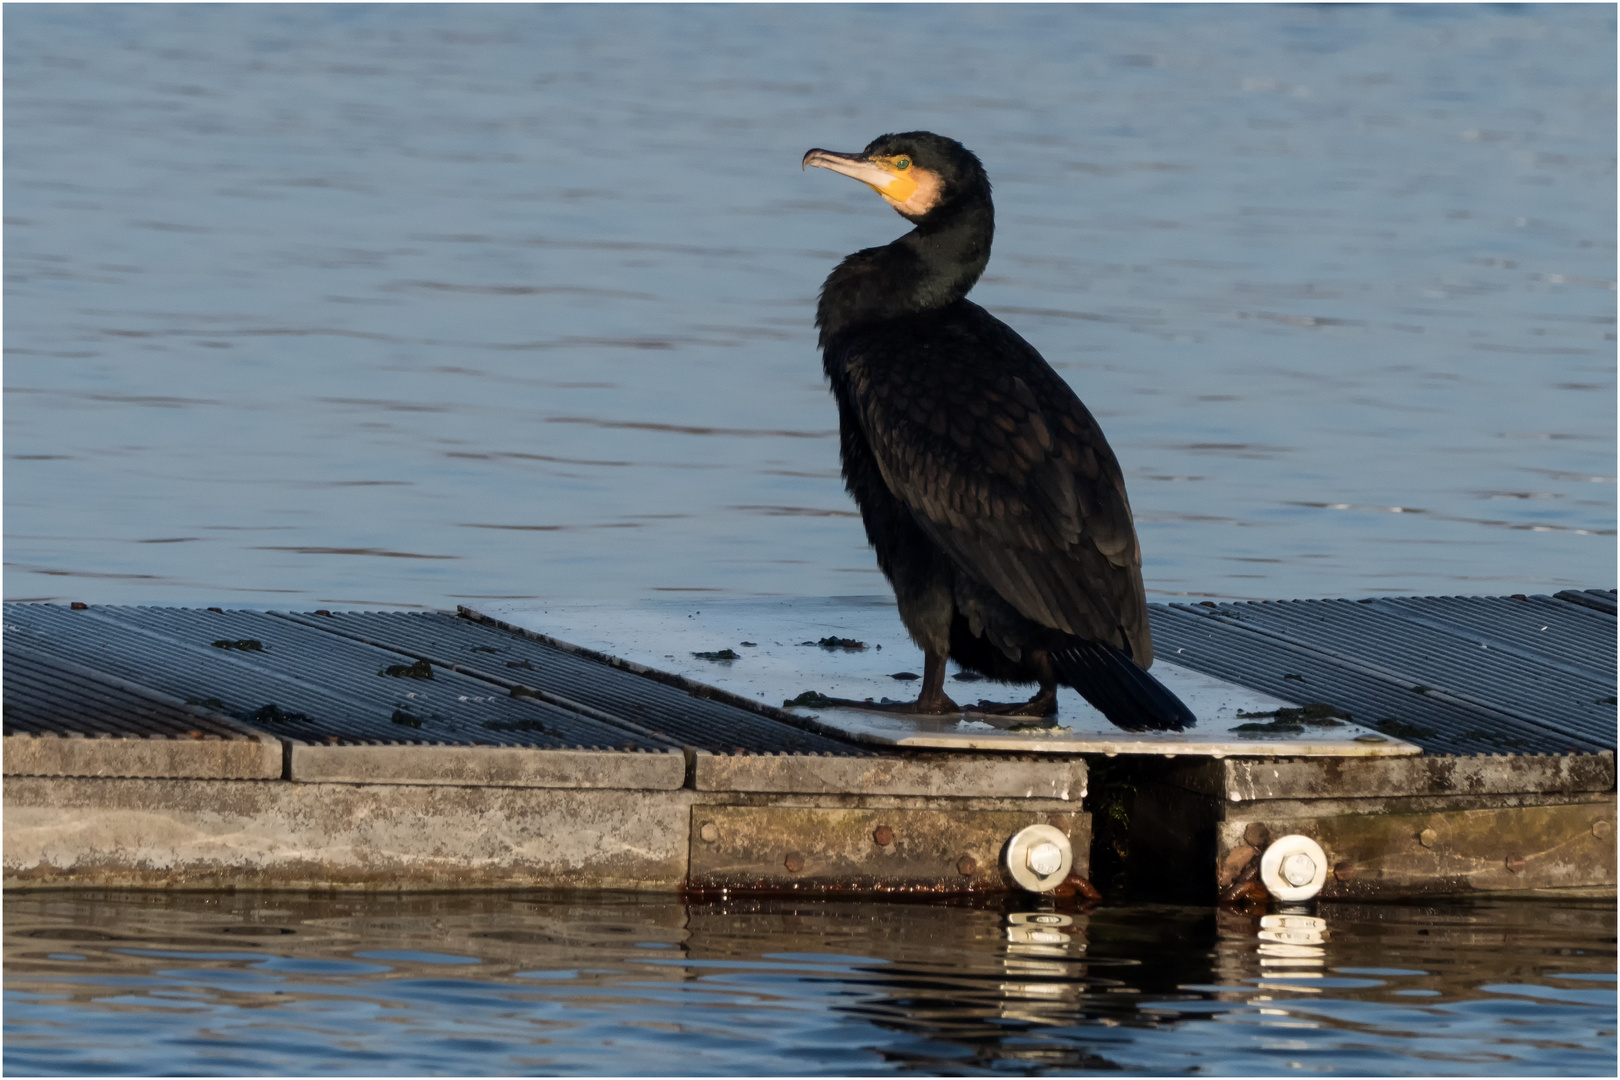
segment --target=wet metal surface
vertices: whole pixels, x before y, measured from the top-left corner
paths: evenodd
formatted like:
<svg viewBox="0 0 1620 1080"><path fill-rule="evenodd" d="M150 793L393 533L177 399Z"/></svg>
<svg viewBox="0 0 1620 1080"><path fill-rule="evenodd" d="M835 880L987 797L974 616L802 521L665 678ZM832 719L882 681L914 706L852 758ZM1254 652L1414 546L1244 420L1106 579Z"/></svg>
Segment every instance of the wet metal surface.
<svg viewBox="0 0 1620 1080"><path fill-rule="evenodd" d="M1039 900L908 902L742 900L690 902L607 894L389 898L113 893L5 898L5 1069L8 1074L415 1075L448 1074L1022 1075L1097 1072L1160 1075L1606 1075L1614 1071L1615 913L1613 901L1321 904L1308 913L1259 915L1163 905L1058 908Z"/></svg>
<svg viewBox="0 0 1620 1080"><path fill-rule="evenodd" d="M158 693L301 741L503 745L664 750L688 746L723 753L860 753L859 742L1040 752L1375 755L1411 752L1412 743L1432 753L1586 753L1614 748L1615 617L1589 606L1549 597L1456 597L1153 606L1160 675L1201 717L1191 736L1123 736L1066 687L1057 724L1017 728L975 715L928 718L811 706L784 711L780 704L807 691L832 697L904 701L914 696L918 658L891 605L880 599L651 601L628 607L488 605L517 629L442 613L296 613L7 604L7 648ZM8 733L61 709L36 696L8 698ZM969 708L983 694L1014 701L1026 691L951 677L946 688Z"/></svg>
<svg viewBox="0 0 1620 1080"><path fill-rule="evenodd" d="M4 659L4 734L43 734L122 738L188 738L243 739L256 736L249 728L214 709L189 705L146 688L28 648L8 639Z"/></svg>
<svg viewBox="0 0 1620 1080"><path fill-rule="evenodd" d="M1055 752L1083 740L1086 752L1381 754L1414 744L1432 753L1562 753L1614 750L1616 620L1594 608L1551 597L1408 597L1357 602L1316 600L1220 605L1150 605L1156 652L1154 674L1184 697L1201 722L1190 734L1123 736L1070 689L1060 691L1058 727L1015 733L978 718L919 718L811 706L800 710L863 738L913 745L928 743ZM875 596L824 599L648 601L626 608L490 603L483 607L503 620L774 703L810 691L831 697L903 701L915 698L921 658L887 600ZM1034 690L950 677L946 691L966 707L980 699L1019 700ZM1330 705L1332 715L1288 714L1287 709ZM819 646L822 640L852 641L860 646Z"/></svg>
<svg viewBox="0 0 1620 1080"><path fill-rule="evenodd" d="M1440 753L1553 753L1615 749L1616 618L1593 607L1546 596L1521 597L1441 597L1154 606L1152 613L1158 654L1198 670L1266 692L1332 704L1362 722ZM1614 600L1612 591L1593 596Z"/></svg>
<svg viewBox="0 0 1620 1080"><path fill-rule="evenodd" d="M390 743L666 750L692 745L711 750L858 752L853 746L723 703L695 698L686 691L448 615L287 616L274 613L162 608L92 608L78 612L59 605L9 604L6 608L6 648L18 646L250 722L280 737L323 744ZM375 645L353 632L356 627L378 632ZM412 649L424 649L443 663L427 662ZM38 724L50 713L22 711Z"/></svg>

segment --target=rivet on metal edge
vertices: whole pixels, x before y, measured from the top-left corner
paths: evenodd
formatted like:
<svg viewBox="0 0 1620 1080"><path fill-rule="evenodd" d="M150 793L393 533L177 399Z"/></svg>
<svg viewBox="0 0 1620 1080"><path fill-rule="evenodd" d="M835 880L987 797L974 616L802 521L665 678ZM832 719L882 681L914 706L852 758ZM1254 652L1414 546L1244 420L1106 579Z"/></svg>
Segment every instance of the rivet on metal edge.
<svg viewBox="0 0 1620 1080"><path fill-rule="evenodd" d="M1591 831L1594 836L1600 839L1605 839L1612 833L1612 825L1606 820L1598 820L1593 823L1591 827Z"/></svg>
<svg viewBox="0 0 1620 1080"><path fill-rule="evenodd" d="M699 831L700 838L707 843L713 843L718 840L719 834L717 826L711 821L706 821L701 824Z"/></svg>
<svg viewBox="0 0 1620 1080"><path fill-rule="evenodd" d="M1432 828L1425 828L1418 834L1418 839L1421 845L1427 848L1432 848L1438 843L1438 833Z"/></svg>
<svg viewBox="0 0 1620 1080"><path fill-rule="evenodd" d="M978 865L976 860L970 855L964 855L956 862L956 867L959 873L963 876L971 876L977 871Z"/></svg>
<svg viewBox="0 0 1620 1080"><path fill-rule="evenodd" d="M789 852L784 859L784 865L789 872L796 873L800 872L803 868L804 863L802 854L798 852Z"/></svg>

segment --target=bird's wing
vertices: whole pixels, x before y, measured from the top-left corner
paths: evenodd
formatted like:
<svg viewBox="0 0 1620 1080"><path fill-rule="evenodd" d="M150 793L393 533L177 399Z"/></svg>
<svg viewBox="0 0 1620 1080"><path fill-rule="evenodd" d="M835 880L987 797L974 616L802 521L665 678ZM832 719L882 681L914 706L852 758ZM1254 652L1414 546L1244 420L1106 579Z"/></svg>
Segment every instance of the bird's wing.
<svg viewBox="0 0 1620 1080"><path fill-rule="evenodd" d="M1140 554L1121 471L1096 421L1072 391L1028 343L977 306L961 302L950 319L902 322L849 340L843 349L840 382L862 425L885 482L925 529L959 564L1035 622L1068 633L1130 649L1137 662L1147 667L1152 655L1140 574Z"/></svg>

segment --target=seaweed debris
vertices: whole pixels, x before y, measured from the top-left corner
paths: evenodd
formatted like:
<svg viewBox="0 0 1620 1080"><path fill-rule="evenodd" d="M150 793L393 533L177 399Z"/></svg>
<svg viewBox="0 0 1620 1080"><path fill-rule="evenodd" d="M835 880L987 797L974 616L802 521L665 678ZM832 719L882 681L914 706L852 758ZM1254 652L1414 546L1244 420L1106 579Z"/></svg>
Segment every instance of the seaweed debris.
<svg viewBox="0 0 1620 1080"><path fill-rule="evenodd" d="M815 708L833 707L836 703L830 698L814 690L804 692L794 698L783 701L784 708L797 706Z"/></svg>
<svg viewBox="0 0 1620 1080"><path fill-rule="evenodd" d="M264 646L260 641L253 639L240 639L236 640L222 639L211 643L213 647L226 650L247 651L264 651Z"/></svg>
<svg viewBox="0 0 1620 1080"><path fill-rule="evenodd" d="M740 658L739 654L729 648L715 651L694 652L690 654L696 658L714 662L729 662Z"/></svg>
<svg viewBox="0 0 1620 1080"><path fill-rule="evenodd" d="M431 664L426 658L409 665L392 665L379 672L379 676L389 676L399 678L409 678L423 680L430 680L434 678Z"/></svg>
<svg viewBox="0 0 1620 1080"><path fill-rule="evenodd" d="M268 703L256 711L241 718L248 722L264 724L270 723L308 721L309 717L305 714L285 711L273 703Z"/></svg>
<svg viewBox="0 0 1620 1080"><path fill-rule="evenodd" d="M1233 731L1257 735L1289 735L1302 733L1306 727L1333 727L1351 719L1351 715L1330 704L1320 703L1310 703L1301 707L1293 708L1286 707L1266 712L1251 712L1237 711L1236 716L1241 719L1260 720L1270 718L1270 723L1249 723L1236 726Z"/></svg>
<svg viewBox="0 0 1620 1080"><path fill-rule="evenodd" d="M1377 730L1387 735L1403 739L1427 737L1436 734L1435 729L1406 722L1394 717L1377 720L1372 726Z"/></svg>
<svg viewBox="0 0 1620 1080"><path fill-rule="evenodd" d="M806 641L799 643L804 646L818 646L828 650L863 651L868 648L867 644L859 640L834 636L830 636L814 641Z"/></svg>

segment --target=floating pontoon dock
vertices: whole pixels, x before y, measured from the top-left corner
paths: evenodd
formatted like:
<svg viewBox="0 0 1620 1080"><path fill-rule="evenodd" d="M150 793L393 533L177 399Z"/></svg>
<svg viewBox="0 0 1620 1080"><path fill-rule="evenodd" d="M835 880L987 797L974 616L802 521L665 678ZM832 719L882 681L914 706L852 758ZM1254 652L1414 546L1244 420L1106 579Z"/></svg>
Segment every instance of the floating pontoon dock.
<svg viewBox="0 0 1620 1080"><path fill-rule="evenodd" d="M1018 889L1089 893L1091 821L1087 763L1130 761L1129 846L1144 875L1202 882L1210 894L1375 898L1479 891L1614 890L1616 593L1593 590L1536 596L1154 605L1155 673L1188 701L1201 723L1187 735L1132 736L1110 729L1071 693L1055 726L974 716L928 720L825 707L827 697L914 697L914 653L888 604L832 601L712 601L699 605L444 613L271 612L5 604L4 861L7 888L459 889L553 887L657 890L940 893ZM990 686L958 680L948 690L967 706Z"/></svg>

